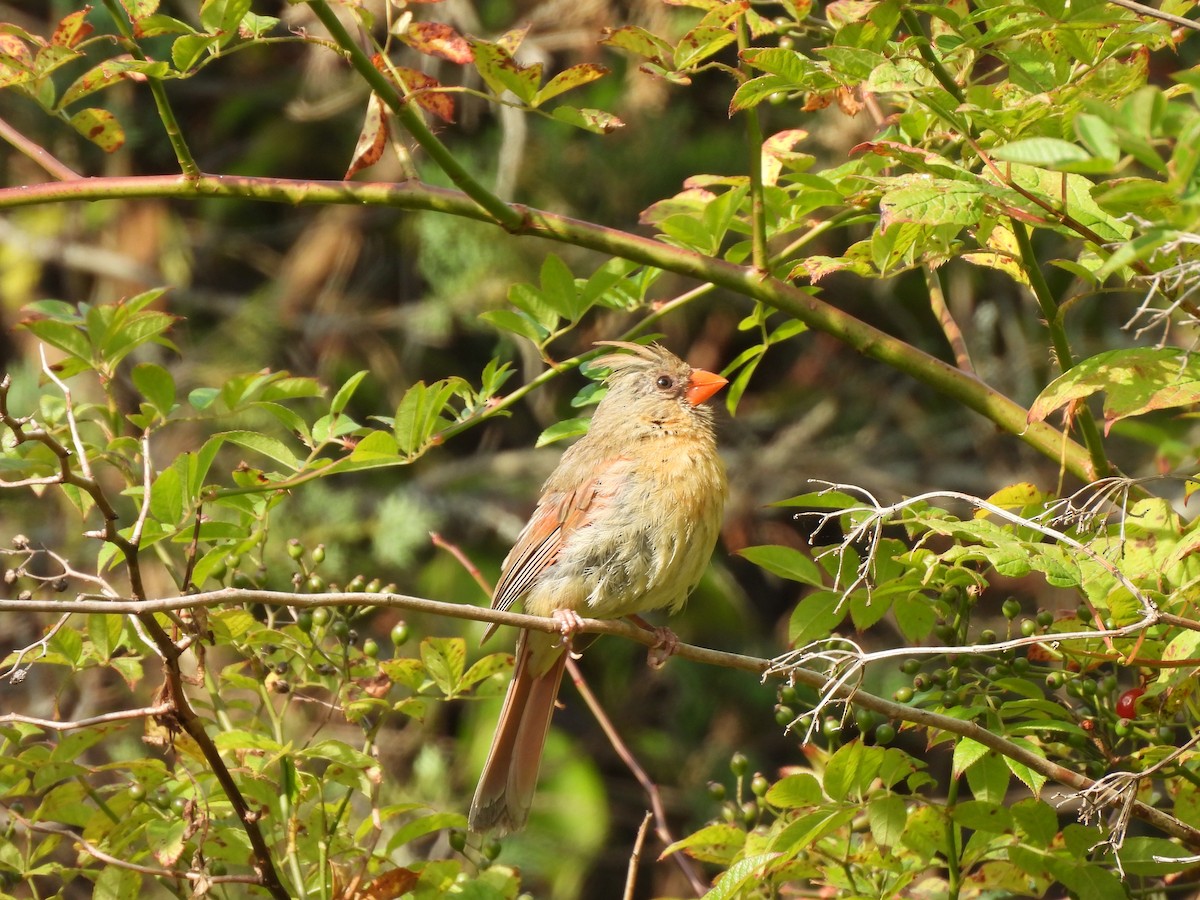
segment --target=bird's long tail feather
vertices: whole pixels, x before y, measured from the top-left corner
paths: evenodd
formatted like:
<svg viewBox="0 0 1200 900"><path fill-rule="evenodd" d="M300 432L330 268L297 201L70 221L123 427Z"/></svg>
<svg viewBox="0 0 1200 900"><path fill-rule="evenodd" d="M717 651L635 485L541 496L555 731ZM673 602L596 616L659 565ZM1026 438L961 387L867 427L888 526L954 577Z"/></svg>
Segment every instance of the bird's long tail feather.
<svg viewBox="0 0 1200 900"><path fill-rule="evenodd" d="M522 631L518 640L513 680L509 686L491 748L469 812L469 828L475 832L495 831L502 834L518 830L525 824L535 791L542 754L567 658L567 648L560 646L547 666L541 647L534 653L529 633Z"/></svg>

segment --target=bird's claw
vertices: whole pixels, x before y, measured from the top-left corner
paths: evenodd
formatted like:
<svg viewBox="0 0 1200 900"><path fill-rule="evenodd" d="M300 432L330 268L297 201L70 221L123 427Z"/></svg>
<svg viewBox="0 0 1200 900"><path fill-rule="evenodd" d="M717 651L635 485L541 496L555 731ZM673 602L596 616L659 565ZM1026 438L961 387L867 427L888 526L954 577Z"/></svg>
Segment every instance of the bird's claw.
<svg viewBox="0 0 1200 900"><path fill-rule="evenodd" d="M655 642L650 648L648 655L648 663L651 668L658 669L662 667L672 655L676 653L680 642L676 634L669 627L654 627Z"/></svg>
<svg viewBox="0 0 1200 900"><path fill-rule="evenodd" d="M573 609L557 609L552 612L551 616L558 625L564 643L569 644L575 634L583 629L584 625L583 618Z"/></svg>

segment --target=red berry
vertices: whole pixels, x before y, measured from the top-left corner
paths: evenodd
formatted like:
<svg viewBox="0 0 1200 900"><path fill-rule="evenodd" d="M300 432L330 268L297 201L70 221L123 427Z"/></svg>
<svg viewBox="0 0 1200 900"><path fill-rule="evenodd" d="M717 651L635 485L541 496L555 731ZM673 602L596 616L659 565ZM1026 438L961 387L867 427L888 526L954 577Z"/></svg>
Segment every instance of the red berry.
<svg viewBox="0 0 1200 900"><path fill-rule="evenodd" d="M1133 719L1136 715L1136 703L1139 697L1145 693L1145 688L1139 687L1125 691L1116 702L1115 711L1119 718L1126 719Z"/></svg>

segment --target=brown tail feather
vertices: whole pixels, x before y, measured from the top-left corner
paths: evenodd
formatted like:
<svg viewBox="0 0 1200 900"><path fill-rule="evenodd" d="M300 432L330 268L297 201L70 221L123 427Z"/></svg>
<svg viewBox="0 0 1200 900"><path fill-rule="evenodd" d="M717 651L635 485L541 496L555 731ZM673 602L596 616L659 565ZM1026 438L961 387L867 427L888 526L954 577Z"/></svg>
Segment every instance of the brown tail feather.
<svg viewBox="0 0 1200 900"><path fill-rule="evenodd" d="M567 659L565 648L560 648L546 669L544 658L535 661L528 633L523 631L518 639L514 676L507 693L493 740L469 813L469 828L475 832L494 830L501 834L519 830L526 822L535 790L542 753ZM545 668L541 675L533 673L536 668Z"/></svg>

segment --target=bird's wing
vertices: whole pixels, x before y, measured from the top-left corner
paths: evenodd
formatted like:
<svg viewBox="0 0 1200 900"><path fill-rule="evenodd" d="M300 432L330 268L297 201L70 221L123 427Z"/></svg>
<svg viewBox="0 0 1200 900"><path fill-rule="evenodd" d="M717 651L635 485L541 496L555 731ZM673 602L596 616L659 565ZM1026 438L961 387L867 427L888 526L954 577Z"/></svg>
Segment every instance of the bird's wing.
<svg viewBox="0 0 1200 900"><path fill-rule="evenodd" d="M586 524L612 492L605 490L601 496L603 477L603 473L589 479L571 491L545 497L521 533L506 560L493 596L492 607L501 610L509 609L514 602L526 594L543 571L554 563L561 548L571 534Z"/></svg>

